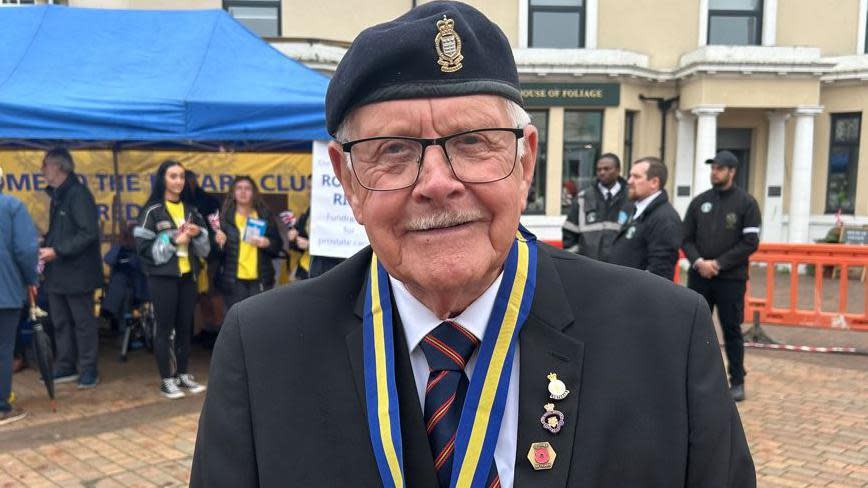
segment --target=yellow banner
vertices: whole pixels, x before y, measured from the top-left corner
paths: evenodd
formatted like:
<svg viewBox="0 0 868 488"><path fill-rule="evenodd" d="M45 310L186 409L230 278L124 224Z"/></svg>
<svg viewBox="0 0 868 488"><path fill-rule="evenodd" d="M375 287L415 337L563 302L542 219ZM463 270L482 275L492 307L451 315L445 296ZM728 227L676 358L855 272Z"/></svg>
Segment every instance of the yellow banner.
<svg viewBox="0 0 868 488"><path fill-rule="evenodd" d="M80 150L72 152L77 174L82 178L94 195L98 208L104 236L111 232L111 206L116 193L121 197L120 218L127 221L135 221L151 190L151 181L160 163L167 159L174 159L197 174L200 186L210 194L225 194L236 175L250 175L256 182L261 192L273 203L276 196L280 201L275 210L289 209L299 216L310 204L311 153L196 152L190 151L155 151L133 150L119 152L117 178L114 173L111 150ZM49 199L44 190L46 185L40 169L44 151L28 150L1 150L0 165L3 169L3 191L19 198L25 203L41 233L47 232Z"/></svg>

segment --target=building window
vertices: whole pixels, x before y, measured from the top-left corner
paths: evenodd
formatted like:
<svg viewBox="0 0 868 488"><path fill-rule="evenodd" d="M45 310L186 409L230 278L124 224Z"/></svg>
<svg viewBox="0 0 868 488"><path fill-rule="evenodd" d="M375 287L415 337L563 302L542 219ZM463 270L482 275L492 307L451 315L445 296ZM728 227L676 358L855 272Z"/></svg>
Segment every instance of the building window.
<svg viewBox="0 0 868 488"><path fill-rule="evenodd" d="M532 110L527 112L531 118L531 122L538 130L538 144L536 164L534 175L528 196L525 214L545 214L545 208L546 167L547 151L547 132L548 110Z"/></svg>
<svg viewBox="0 0 868 488"><path fill-rule="evenodd" d="M760 45L762 38L762 22L763 0L709 0L708 29L708 37L707 44L712 45Z"/></svg>
<svg viewBox="0 0 868 488"><path fill-rule="evenodd" d="M624 168L623 173L625 175L629 175L629 171L631 170L633 158L634 134L634 129L636 114L638 112L632 111L626 111L625 115L624 142L623 164Z"/></svg>
<svg viewBox="0 0 868 488"><path fill-rule="evenodd" d="M565 111L564 118L564 141L563 152L561 214L567 214L579 190L592 183L595 176L595 163L600 153L602 134L603 111L575 111Z"/></svg>
<svg viewBox="0 0 868 488"><path fill-rule="evenodd" d="M249 29L262 37L279 37L281 34L281 0L224 0L223 4L225 10L237 20L243 24Z"/></svg>
<svg viewBox="0 0 868 488"><path fill-rule="evenodd" d="M861 125L861 113L831 114L831 131L828 176L826 194L826 213L835 213L839 211L854 215Z"/></svg>
<svg viewBox="0 0 868 488"><path fill-rule="evenodd" d="M585 0L529 0L529 47L538 48L583 48L585 44Z"/></svg>

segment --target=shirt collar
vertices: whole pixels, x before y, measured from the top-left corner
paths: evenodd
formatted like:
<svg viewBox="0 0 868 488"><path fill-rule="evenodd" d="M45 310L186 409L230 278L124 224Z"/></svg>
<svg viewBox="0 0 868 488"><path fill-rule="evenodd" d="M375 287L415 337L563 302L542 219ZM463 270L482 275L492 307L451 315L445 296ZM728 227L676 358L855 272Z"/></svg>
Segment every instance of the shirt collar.
<svg viewBox="0 0 868 488"><path fill-rule="evenodd" d="M634 215L634 219L638 218L644 211L662 192L662 190L660 190L643 199L636 203L636 211Z"/></svg>
<svg viewBox="0 0 868 488"><path fill-rule="evenodd" d="M428 333L432 331L443 322L429 309L411 294L401 282L393 277L389 276L395 303L402 322L409 351L413 351ZM458 316L450 319L469 331L481 341L484 336L487 325L503 275L502 271L495 280L482 295L473 302Z"/></svg>
<svg viewBox="0 0 868 488"><path fill-rule="evenodd" d="M617 180L611 188L606 188L603 184L598 182L598 188L604 196L608 190L614 198L618 193L621 189L621 184Z"/></svg>

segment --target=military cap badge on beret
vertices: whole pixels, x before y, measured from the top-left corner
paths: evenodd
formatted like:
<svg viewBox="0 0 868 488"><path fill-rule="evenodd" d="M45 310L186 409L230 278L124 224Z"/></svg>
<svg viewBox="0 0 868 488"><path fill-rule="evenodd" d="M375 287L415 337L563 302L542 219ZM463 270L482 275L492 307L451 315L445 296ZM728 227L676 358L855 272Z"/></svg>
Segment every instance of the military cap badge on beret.
<svg viewBox="0 0 868 488"><path fill-rule="evenodd" d="M326 117L328 133L334 135L345 116L355 108L366 104L389 100L459 96L483 94L498 95L523 105L515 63L510 45L502 30L476 9L460 2L437 1L424 4L391 21L368 28L355 39L339 64L329 85L326 98Z"/></svg>

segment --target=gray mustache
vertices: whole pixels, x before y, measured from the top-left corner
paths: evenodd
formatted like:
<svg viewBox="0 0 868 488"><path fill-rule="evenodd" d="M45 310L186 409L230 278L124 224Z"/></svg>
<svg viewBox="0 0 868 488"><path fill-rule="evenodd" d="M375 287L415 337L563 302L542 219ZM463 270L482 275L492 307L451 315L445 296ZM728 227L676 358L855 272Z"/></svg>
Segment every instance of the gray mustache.
<svg viewBox="0 0 868 488"><path fill-rule="evenodd" d="M465 211L443 211L410 219L406 225L407 229L411 231L417 231L433 229L450 227L481 219L483 217L481 212L475 211L467 210Z"/></svg>

